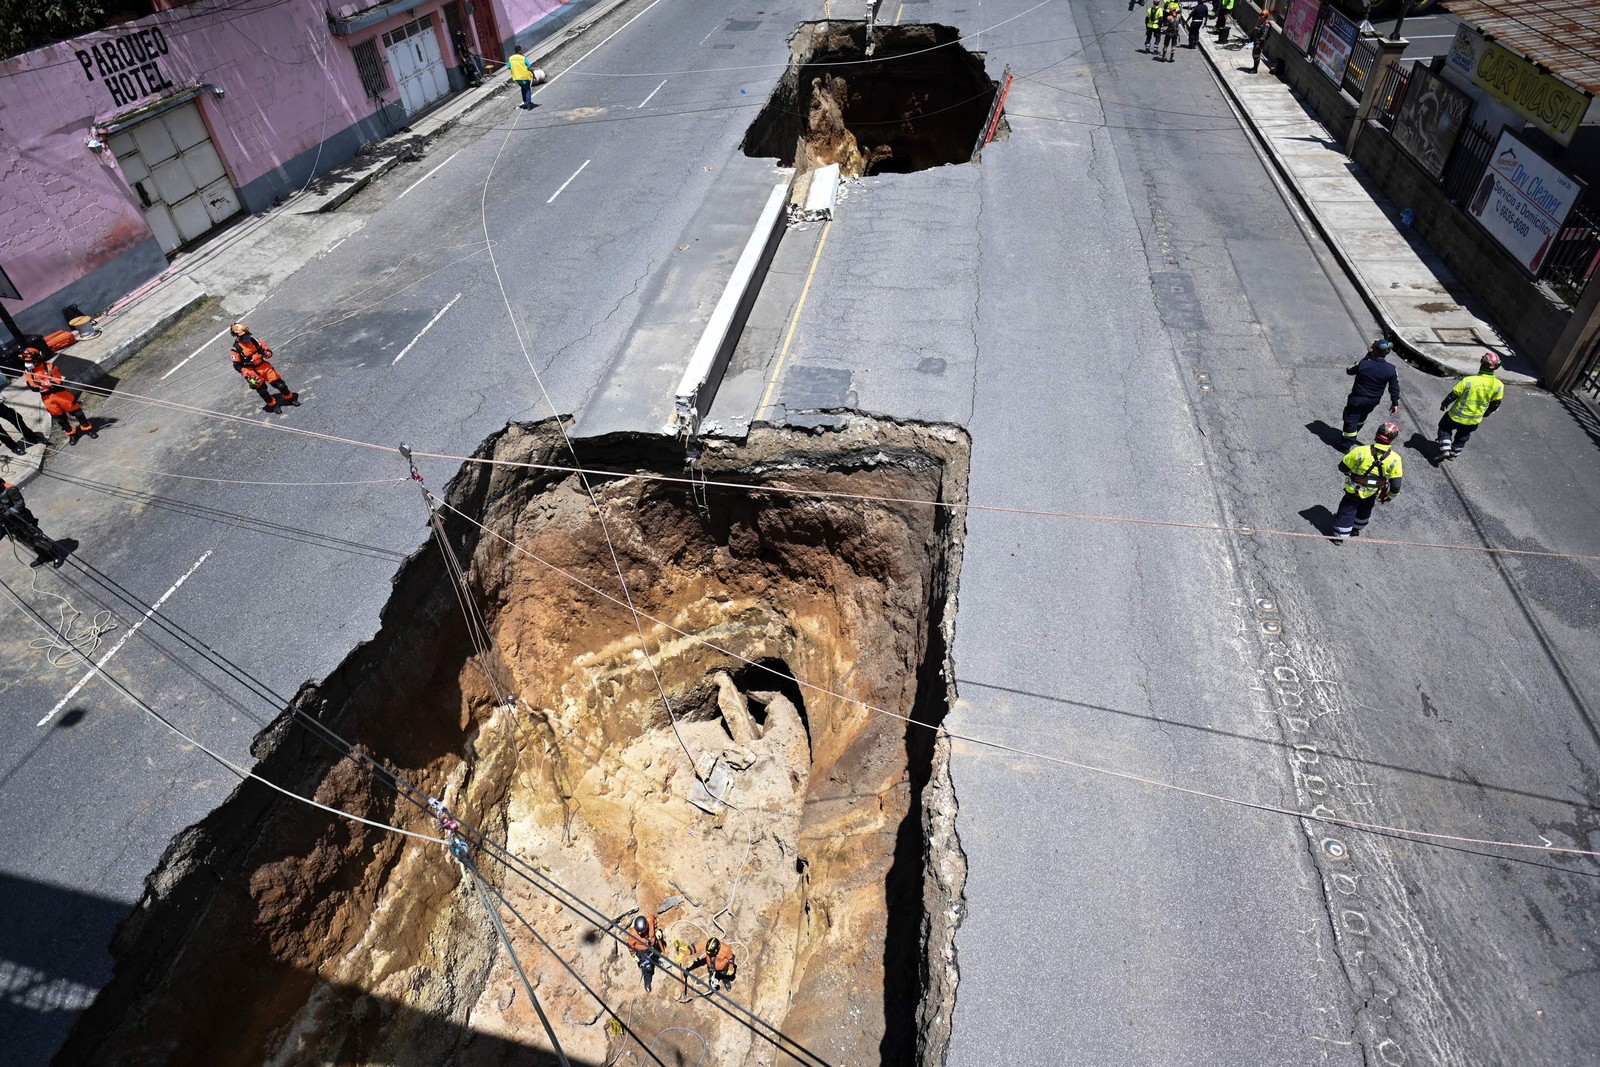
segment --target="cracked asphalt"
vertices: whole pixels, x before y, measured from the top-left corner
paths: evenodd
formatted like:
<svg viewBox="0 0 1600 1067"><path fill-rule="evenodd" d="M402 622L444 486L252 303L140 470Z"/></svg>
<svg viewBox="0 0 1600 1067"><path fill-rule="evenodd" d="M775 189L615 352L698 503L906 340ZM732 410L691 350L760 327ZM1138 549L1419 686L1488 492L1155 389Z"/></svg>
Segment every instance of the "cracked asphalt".
<svg viewBox="0 0 1600 1067"><path fill-rule="evenodd" d="M1341 371L1374 333L1359 299L1285 203L1195 52L1162 65L1139 53L1141 12L1115 0L905 0L902 21L945 21L973 34L993 73L1011 64L1010 134L976 165L868 179L847 189L774 393L776 419L832 406L963 425L973 436L972 501L1083 514L1311 533L1338 497L1328 433L1349 382ZM1475 837L1600 849L1595 635L1600 579L1588 563L973 511L968 517L952 656L960 696L950 726L1016 748L1266 805ZM1579 1064L1600 1061L1595 862L1335 829L961 742L951 763L968 868L950 1063ZM506 292L556 406L586 428L647 424L671 402L643 384L684 333L682 308L708 298L705 235L730 230L771 169L736 152L777 71L737 68L786 58L785 36L821 4L767 0L754 30L722 31L727 10L665 0L584 64L593 74L682 71L641 107L658 78L567 77L543 91L534 113L495 101L304 238L324 247L249 316L304 403L274 420L340 436L463 454L508 420L545 416L485 254L481 196ZM424 513L398 458L120 399L89 404L114 421L100 438L53 458L27 496L49 532L78 540L80 565L40 576L0 559L4 580L53 619L57 593L128 624L190 568L193 574L107 668L142 696L238 759L283 699L371 634L398 560L424 543ZM0 939L12 979L0 1016L14 1062L42 1062L109 971L108 942L170 838L228 795L233 778L156 730L97 681L36 728L83 670L49 671L17 623L5 632L1 882L20 917ZM1519 389L1454 467L1431 469L1421 451L1446 383L1405 367L1406 494L1376 516L1374 536L1593 554L1600 510L1600 433L1581 407ZM159 340L117 374L127 391L265 419L215 350L162 377L230 318L214 306ZM733 368L745 383L727 415L751 416L816 246L816 228L787 236ZM459 301L398 364L391 362L439 309ZM459 147L449 166L399 200L414 180ZM440 487L453 468L426 463L428 482ZM644 5L612 15L601 37Z"/></svg>

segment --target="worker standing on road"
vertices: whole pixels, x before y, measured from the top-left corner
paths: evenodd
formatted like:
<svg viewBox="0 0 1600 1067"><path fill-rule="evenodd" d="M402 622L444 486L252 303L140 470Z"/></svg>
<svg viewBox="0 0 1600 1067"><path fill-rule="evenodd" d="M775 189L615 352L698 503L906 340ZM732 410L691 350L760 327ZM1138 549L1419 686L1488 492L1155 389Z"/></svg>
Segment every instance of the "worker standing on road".
<svg viewBox="0 0 1600 1067"><path fill-rule="evenodd" d="M1199 0L1189 12L1188 21L1188 41L1186 47L1192 50L1199 48L1199 37L1209 16L1210 11L1206 0Z"/></svg>
<svg viewBox="0 0 1600 1067"><path fill-rule="evenodd" d="M1344 493L1335 517L1333 541L1337 544L1358 533L1368 524L1374 505L1379 502L1386 502L1399 494L1403 472L1402 460L1390 447L1400 431L1395 423L1387 422L1377 431L1372 445L1356 445L1341 459L1338 469L1345 476Z"/></svg>
<svg viewBox="0 0 1600 1067"><path fill-rule="evenodd" d="M1141 51L1152 54L1157 52L1164 19L1165 8L1161 0L1152 0L1145 13L1145 34L1144 45Z"/></svg>
<svg viewBox="0 0 1600 1067"><path fill-rule="evenodd" d="M1161 58L1168 62L1174 62L1178 37L1182 21L1181 5L1175 0L1170 0L1163 12Z"/></svg>
<svg viewBox="0 0 1600 1067"><path fill-rule="evenodd" d="M281 404L298 406L298 394L291 391L281 376L270 363L273 354L269 347L254 337L243 322L232 324L230 329L235 339L231 351L231 362L250 387L254 389L263 401L263 411L273 411ZM281 396L274 398L268 390L269 385L276 389Z"/></svg>
<svg viewBox="0 0 1600 1067"><path fill-rule="evenodd" d="M639 967L646 992L651 992L654 972L665 948L664 939L658 930L654 919L640 913L633 921L627 935L628 947L634 954Z"/></svg>
<svg viewBox="0 0 1600 1067"><path fill-rule="evenodd" d="M31 564L35 569L49 563L59 568L63 560L59 546L39 529L37 521L26 505L20 489L8 482L0 481L0 531L32 549L37 557Z"/></svg>
<svg viewBox="0 0 1600 1067"><path fill-rule="evenodd" d="M524 109L532 109L533 71L519 46L513 52L508 61L511 77L521 91L522 101L520 107Z"/></svg>
<svg viewBox="0 0 1600 1067"><path fill-rule="evenodd" d="M1504 385L1494 376L1501 364L1501 357L1494 352L1485 352L1481 359L1478 373L1461 379L1442 402L1441 409L1444 413L1438 425L1438 462L1459 457L1469 438L1487 417L1498 409L1504 397Z"/></svg>
<svg viewBox="0 0 1600 1067"><path fill-rule="evenodd" d="M44 443L46 439L27 424L21 413L0 399L0 418L12 424L20 433L26 444ZM0 443L17 455L23 455L26 450L24 445L13 440L4 430L0 428Z"/></svg>
<svg viewBox="0 0 1600 1067"><path fill-rule="evenodd" d="M1346 369L1346 373L1355 377L1342 417L1342 437L1353 443L1368 416L1381 400L1386 389L1390 398L1389 415L1397 414L1400 401L1400 389L1397 369L1386 360L1394 346L1390 340L1382 338L1372 343L1361 359Z"/></svg>
<svg viewBox="0 0 1600 1067"><path fill-rule="evenodd" d="M69 445L75 445L80 435L98 436L95 425L87 419L75 394L64 385L65 378L56 363L37 348L29 347L23 353L25 372L22 381L27 388L40 394L44 407L66 434ZM79 424L75 429L70 421L75 418Z"/></svg>

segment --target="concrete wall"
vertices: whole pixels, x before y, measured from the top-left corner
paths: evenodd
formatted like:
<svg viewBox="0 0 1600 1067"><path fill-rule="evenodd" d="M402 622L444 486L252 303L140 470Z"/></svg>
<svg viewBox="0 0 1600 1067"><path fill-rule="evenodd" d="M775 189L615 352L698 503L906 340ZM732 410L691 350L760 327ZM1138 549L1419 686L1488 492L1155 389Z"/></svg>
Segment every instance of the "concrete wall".
<svg viewBox="0 0 1600 1067"><path fill-rule="evenodd" d="M1488 232L1455 206L1443 189L1402 150L1379 124L1370 120L1357 142L1353 158L1397 206L1415 210L1415 231L1484 305L1512 343L1544 369L1544 363L1571 316L1571 309L1528 275Z"/></svg>
<svg viewBox="0 0 1600 1067"><path fill-rule="evenodd" d="M410 19L433 12L442 54L455 64L439 0L421 0L346 38L330 34L325 0L234 0L220 7L183 7L0 61L4 111L0 139L0 259L25 299L9 308L29 329L57 328L61 304L76 301L93 314L157 273L166 266L137 202L110 150L86 148L87 138L105 139L103 128L202 84L219 87L225 95L202 91L195 100L230 179L248 212L263 210L319 172L349 158L364 141L378 139L404 124L393 86L377 100L366 96L350 48ZM372 6L362 0L332 6L335 16Z"/></svg>

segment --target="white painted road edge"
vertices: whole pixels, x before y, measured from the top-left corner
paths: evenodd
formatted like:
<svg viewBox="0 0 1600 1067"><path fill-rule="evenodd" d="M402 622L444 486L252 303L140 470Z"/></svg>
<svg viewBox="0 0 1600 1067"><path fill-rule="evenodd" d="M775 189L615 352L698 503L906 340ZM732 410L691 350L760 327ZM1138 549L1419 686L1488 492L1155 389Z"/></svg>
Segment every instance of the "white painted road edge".
<svg viewBox="0 0 1600 1067"><path fill-rule="evenodd" d="M423 337L464 294L459 293L444 306L401 351L392 361L391 366L397 364Z"/></svg>
<svg viewBox="0 0 1600 1067"><path fill-rule="evenodd" d="M228 333L231 328L231 324L214 335L193 352L171 368L160 377L164 380L202 353L214 343Z"/></svg>
<svg viewBox="0 0 1600 1067"><path fill-rule="evenodd" d="M583 164L563 183L547 201L547 205L553 202L589 164L593 160L585 160Z"/></svg>
<svg viewBox="0 0 1600 1067"><path fill-rule="evenodd" d="M718 363L735 315L751 284L787 202L791 182L787 180L774 186L749 238L693 352L675 393L674 418L678 431L686 427L693 433L695 421L704 413L697 410L699 400L708 385L715 391L714 379L725 368Z"/></svg>
<svg viewBox="0 0 1600 1067"><path fill-rule="evenodd" d="M208 549L144 614L92 667L35 726L40 727L47 725L116 654L126 643L184 583L213 552Z"/></svg>
<svg viewBox="0 0 1600 1067"><path fill-rule="evenodd" d="M395 198L396 202L436 173L451 161L454 157L460 153L463 149L459 149L433 168L428 172L407 188Z"/></svg>
<svg viewBox="0 0 1600 1067"><path fill-rule="evenodd" d="M635 109L641 109L659 92L661 88L665 86L667 79L663 79L647 96Z"/></svg>

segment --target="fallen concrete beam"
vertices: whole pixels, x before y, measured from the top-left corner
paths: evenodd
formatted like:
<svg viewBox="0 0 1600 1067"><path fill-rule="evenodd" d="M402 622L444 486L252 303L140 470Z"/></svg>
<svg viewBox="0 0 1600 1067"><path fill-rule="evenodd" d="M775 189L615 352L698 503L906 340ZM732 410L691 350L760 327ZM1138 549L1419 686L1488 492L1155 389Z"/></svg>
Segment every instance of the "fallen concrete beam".
<svg viewBox="0 0 1600 1067"><path fill-rule="evenodd" d="M697 433L701 416L708 411L738 340L739 334L760 289L760 283L775 253L783 232L789 183L785 182L774 187L692 354L675 394L673 420L667 431L691 436Z"/></svg>

